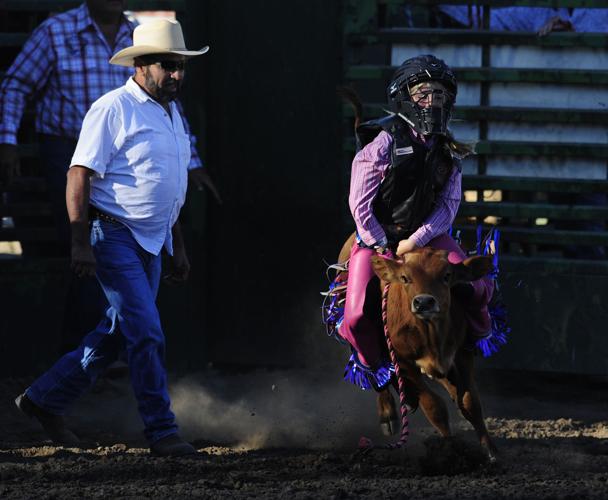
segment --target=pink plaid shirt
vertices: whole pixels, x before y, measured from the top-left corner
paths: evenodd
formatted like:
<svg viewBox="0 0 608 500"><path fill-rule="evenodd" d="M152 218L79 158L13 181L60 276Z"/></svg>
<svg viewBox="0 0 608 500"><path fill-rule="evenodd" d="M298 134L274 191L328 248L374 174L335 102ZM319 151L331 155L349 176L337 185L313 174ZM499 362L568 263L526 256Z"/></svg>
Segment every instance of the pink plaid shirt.
<svg viewBox="0 0 608 500"><path fill-rule="evenodd" d="M392 139L388 133L382 131L374 140L357 153L352 164L349 204L356 226L358 234L366 245L372 246L377 245L386 246L386 236L382 227L373 214L373 203L390 162ZM454 168L448 181L437 199L435 208L420 227L410 237L418 247L424 246L432 239L446 232L452 224L458 210L461 199L461 183L462 175L458 168Z"/></svg>

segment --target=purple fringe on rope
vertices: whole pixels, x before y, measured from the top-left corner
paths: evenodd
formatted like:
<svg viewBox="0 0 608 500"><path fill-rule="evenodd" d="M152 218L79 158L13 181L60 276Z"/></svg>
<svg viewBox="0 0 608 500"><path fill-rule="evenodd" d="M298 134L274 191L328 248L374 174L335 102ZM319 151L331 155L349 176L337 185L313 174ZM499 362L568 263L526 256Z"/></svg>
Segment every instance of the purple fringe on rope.
<svg viewBox="0 0 608 500"><path fill-rule="evenodd" d="M363 390L377 389L381 389L390 382L392 375L395 371L393 364L389 361L385 361L378 369L374 370L361 364L354 349L345 368L344 379L345 380L357 386Z"/></svg>

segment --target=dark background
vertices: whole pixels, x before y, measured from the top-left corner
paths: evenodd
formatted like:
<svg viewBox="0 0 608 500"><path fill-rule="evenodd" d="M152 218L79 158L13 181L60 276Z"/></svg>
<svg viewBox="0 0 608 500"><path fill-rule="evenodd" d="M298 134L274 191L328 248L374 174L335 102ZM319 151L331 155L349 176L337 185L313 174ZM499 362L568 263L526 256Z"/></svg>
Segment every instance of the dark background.
<svg viewBox="0 0 608 500"><path fill-rule="evenodd" d="M243 369L258 367L343 366L345 350L325 336L320 319L321 291L326 289L325 262L334 262L343 241L353 228L347 205L350 152L343 147L351 136L351 119L343 120L343 108L335 92L349 66L360 64L387 65L387 47L366 42L349 52L344 32L356 25L367 26L367 2L310 0L248 2L240 0L186 0L185 15L179 14L188 47L212 46L209 53L193 60L188 67L183 99L202 156L224 199L220 207L207 193L190 190L182 215L193 270L188 285L174 288L160 286L159 306L167 340L167 361L171 371L190 372L213 366ZM561 267L558 273L522 259L501 262L501 281L513 331L508 344L489 361L479 360L484 367L598 374L607 374L608 342L605 332L606 306L606 274ZM68 285L69 268L65 260L40 259L0 260L0 376L38 375L60 355L63 308ZM11 14L0 18L2 30L27 33L48 14L42 12L35 23L30 16ZM379 102L384 98L382 81L361 81L357 88L368 101ZM1 67L8 66L20 48L7 42L0 54ZM21 163L34 173L36 159L32 154ZM31 112L22 122L23 133L31 132ZM31 137L22 137L22 143L33 142Z"/></svg>
<svg viewBox="0 0 608 500"><path fill-rule="evenodd" d="M222 206L198 192L190 192L184 216L191 228L190 245L194 265L191 290L193 300L185 322L193 335L181 348L171 344L175 307L162 308L168 331L170 360L193 369L201 358L219 364L294 366L306 364L321 342L320 350L328 348L320 321L320 291L326 286L324 258L333 262L349 229L340 214L345 208L344 169L342 163L339 102L334 91L341 77L341 45L340 2L294 1L237 2L239 1L188 1L186 18L181 19L189 47L211 46L210 53L191 62L187 78L185 103L200 140L200 151L225 200ZM168 290L162 291L161 304L170 301Z"/></svg>
<svg viewBox="0 0 608 500"><path fill-rule="evenodd" d="M345 216L347 173L342 160L341 107L335 91L342 74L342 49L341 2L299 0L252 2L233 0L186 1L184 13L178 12L188 47L212 46L208 54L192 60L188 68L183 99L202 157L225 201L220 207L208 193L190 190L181 215L192 265L192 275L186 286L171 288L161 284L158 303L167 339L167 362L171 371L197 371L209 365L250 367L297 366L327 362L328 349L342 357L336 343L325 338L320 319L321 291L327 287L324 260L333 262L352 225ZM39 374L60 356L63 307L69 281L68 262L60 259L15 259L0 262L0 375L14 376ZM28 33L49 14L42 12L35 20L25 14L10 12L0 23L5 31ZM2 50L3 67L9 66L21 47L9 45ZM29 175L36 175L35 158L22 158ZM22 130L30 130L32 113L25 114ZM35 136L21 136L22 142L35 143ZM56 4L58 11L68 7Z"/></svg>
<svg viewBox="0 0 608 500"><path fill-rule="evenodd" d="M174 368L197 369L202 361L225 366L335 366L344 362L345 351L324 335L320 319L321 290L327 288L324 260L334 262L343 240L353 229L347 204L349 170L348 161L352 153L343 151L343 142L350 137L351 120L342 121L342 106L334 91L344 80L347 58L383 62L387 51L365 46L355 55L344 47L344 31L353 3L297 0L252 2L210 0L187 2L187 18L182 19L189 47L212 46L209 53L190 64L187 86L186 106L201 138L200 150L226 201L222 207L192 191L184 215L189 220L194 267L189 311L180 306L179 295L162 290L161 305L169 342L169 362ZM478 363L485 367L605 374L608 343L599 335L606 277L581 272L559 273L538 269L531 272L519 263L502 262L501 281L513 331L508 344L496 356ZM176 330L180 310L190 317L183 324L190 329L190 337ZM358 86L362 96L382 100L383 92L370 93Z"/></svg>

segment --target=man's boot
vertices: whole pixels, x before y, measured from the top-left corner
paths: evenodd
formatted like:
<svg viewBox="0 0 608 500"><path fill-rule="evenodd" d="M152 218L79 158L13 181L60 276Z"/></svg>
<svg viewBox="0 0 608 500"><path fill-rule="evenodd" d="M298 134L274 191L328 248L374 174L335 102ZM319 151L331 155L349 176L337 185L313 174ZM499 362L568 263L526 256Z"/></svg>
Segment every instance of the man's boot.
<svg viewBox="0 0 608 500"><path fill-rule="evenodd" d="M77 446L80 442L76 435L66 428L64 420L62 416L52 414L34 404L24 392L15 399L15 403L17 407L22 413L31 418L35 418L40 423L47 435L53 442L54 444L66 446Z"/></svg>
<svg viewBox="0 0 608 500"><path fill-rule="evenodd" d="M150 446L151 455L163 457L175 457L193 455L197 453L196 449L191 445L185 441L177 434L172 434L157 441Z"/></svg>

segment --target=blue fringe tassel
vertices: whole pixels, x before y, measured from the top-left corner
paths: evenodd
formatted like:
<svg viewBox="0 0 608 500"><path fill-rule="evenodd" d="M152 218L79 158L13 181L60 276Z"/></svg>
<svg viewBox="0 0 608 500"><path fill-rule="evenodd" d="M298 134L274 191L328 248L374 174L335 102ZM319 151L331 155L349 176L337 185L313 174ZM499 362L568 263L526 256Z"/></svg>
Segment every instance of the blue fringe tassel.
<svg viewBox="0 0 608 500"><path fill-rule="evenodd" d="M508 335L511 330L507 323L507 312L505 304L501 302L492 303L492 300L488 306L491 322L491 332L487 337L477 341L476 345L484 357L488 357L499 351L500 348L507 343ZM495 281L495 287L494 296L498 296L499 290L497 281L499 273L498 260L499 254L500 232L497 228L492 228L486 237L482 239L482 226L478 224L477 231L477 249L479 255L492 255L493 259L493 269L489 274ZM493 256L491 246L492 240L494 243L494 249Z"/></svg>
<svg viewBox="0 0 608 500"><path fill-rule="evenodd" d="M509 334L511 330L507 323L507 312L505 304L499 301L492 303L492 300L488 306L488 310L491 318L491 332L487 337L480 339L476 342L476 346L480 351L484 357L488 357L499 351L500 348L507 343ZM492 228L484 239L482 226L478 225L476 229L476 251L477 255L492 255L493 259L493 269L489 274L495 281L495 297L499 291L497 282L499 273L498 259L499 255L500 230L496 228ZM494 241L494 252L492 253L491 242ZM458 231L456 238L459 244L460 244ZM452 230L450 227L450 235L452 235Z"/></svg>
<svg viewBox="0 0 608 500"><path fill-rule="evenodd" d="M345 368L344 379L364 390L374 389L378 389L383 387L389 383L394 372L394 367L390 361L385 361L378 369L374 370L367 367L360 362L356 351L351 347L352 353ZM327 335L333 338L343 345L349 343L339 335L338 329L344 318L344 308L341 304L343 303L345 295L345 290L336 290L337 287L343 286L347 283L337 276L330 283L328 291L322 294L325 296L322 307L322 320L325 325ZM336 264L328 267L328 276L330 271L338 269Z"/></svg>
<svg viewBox="0 0 608 500"><path fill-rule="evenodd" d="M361 364L358 358L356 351L354 349L345 367L344 380L353 384L364 390L368 390L373 389L377 390L382 388L390 382L392 375L395 371L394 367L390 361L385 361L378 369L374 370Z"/></svg>
<svg viewBox="0 0 608 500"><path fill-rule="evenodd" d="M497 305L488 307L491 318L491 334L487 337L476 342L476 346L479 348L484 357L488 357L497 352L502 346L506 344L508 339L507 337L511 330L511 329L507 324L507 314L505 304L495 304Z"/></svg>
<svg viewBox="0 0 608 500"><path fill-rule="evenodd" d="M330 283L329 290L324 293L325 297L322 306L322 320L326 328L327 335L342 344L348 343L338 334L338 329L343 320L344 314L344 307L339 304L344 297L344 294L339 292L335 292L336 287L344 284L344 282L340 281L336 278Z"/></svg>

